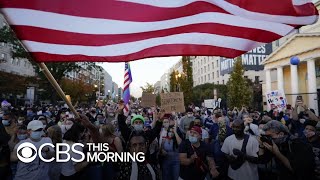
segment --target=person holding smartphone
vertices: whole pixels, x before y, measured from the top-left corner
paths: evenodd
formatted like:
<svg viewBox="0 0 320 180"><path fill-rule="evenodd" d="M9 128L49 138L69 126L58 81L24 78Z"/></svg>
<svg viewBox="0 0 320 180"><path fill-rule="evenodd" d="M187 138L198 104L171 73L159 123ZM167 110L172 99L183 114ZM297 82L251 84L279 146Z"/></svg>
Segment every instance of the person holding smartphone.
<svg viewBox="0 0 320 180"><path fill-rule="evenodd" d="M272 143L264 140L260 137L260 150L262 150L259 157L260 163L264 164L270 161L274 156L275 160L278 179L283 180L291 179L295 180L306 179L313 179L314 161L314 157L312 147L291 135L288 129L285 125L278 121L272 120L267 123L263 126L263 130L268 138L272 140Z"/></svg>

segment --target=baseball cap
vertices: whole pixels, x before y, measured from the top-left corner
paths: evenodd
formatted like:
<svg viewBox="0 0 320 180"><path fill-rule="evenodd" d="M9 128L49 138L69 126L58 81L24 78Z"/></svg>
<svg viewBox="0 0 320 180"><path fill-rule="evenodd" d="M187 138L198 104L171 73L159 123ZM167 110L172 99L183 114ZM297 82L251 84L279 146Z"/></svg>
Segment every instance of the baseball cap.
<svg viewBox="0 0 320 180"><path fill-rule="evenodd" d="M145 122L145 120L143 116L141 115L134 115L132 119L131 120L131 124L135 123L133 122L137 120L142 120L144 124Z"/></svg>
<svg viewBox="0 0 320 180"><path fill-rule="evenodd" d="M190 129L193 131L195 131L201 135L202 133L202 131L200 127L198 126L194 126Z"/></svg>
<svg viewBox="0 0 320 180"><path fill-rule="evenodd" d="M35 131L41 129L43 129L43 123L39 120L32 120L34 121L30 121L28 124L27 129L30 130Z"/></svg>

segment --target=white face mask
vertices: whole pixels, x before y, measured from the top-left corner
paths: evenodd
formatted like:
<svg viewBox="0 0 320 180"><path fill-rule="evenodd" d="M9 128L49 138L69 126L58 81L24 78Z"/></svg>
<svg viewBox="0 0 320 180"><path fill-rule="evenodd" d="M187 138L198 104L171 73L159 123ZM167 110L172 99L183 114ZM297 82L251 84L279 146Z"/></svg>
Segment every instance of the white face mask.
<svg viewBox="0 0 320 180"><path fill-rule="evenodd" d="M264 135L265 133L266 132L261 129L259 129L259 131L260 135Z"/></svg>
<svg viewBox="0 0 320 180"><path fill-rule="evenodd" d="M303 124L304 124L306 120L304 119L299 119L300 123Z"/></svg>
<svg viewBox="0 0 320 180"><path fill-rule="evenodd" d="M166 128L168 128L170 124L168 123L163 123L163 127Z"/></svg>
<svg viewBox="0 0 320 180"><path fill-rule="evenodd" d="M69 125L65 125L65 129L67 130L71 129L71 128L73 124Z"/></svg>

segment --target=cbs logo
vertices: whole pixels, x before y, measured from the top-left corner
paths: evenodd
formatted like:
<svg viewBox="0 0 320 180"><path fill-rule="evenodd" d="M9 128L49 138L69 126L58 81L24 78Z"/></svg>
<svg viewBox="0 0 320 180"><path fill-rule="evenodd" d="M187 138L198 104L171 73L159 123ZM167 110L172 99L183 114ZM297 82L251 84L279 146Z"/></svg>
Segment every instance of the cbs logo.
<svg viewBox="0 0 320 180"><path fill-rule="evenodd" d="M46 162L51 162L56 158L47 159L43 157L42 152L43 148L47 146L54 147L54 145L50 143L45 143L40 146L38 150L32 143L28 142L23 142L25 143L20 144L17 149L17 156L19 160L25 163L29 163L33 161L39 156L40 160Z"/></svg>
<svg viewBox="0 0 320 180"><path fill-rule="evenodd" d="M37 149L33 144L29 142L25 142L25 143L20 144L17 149L17 156L19 160L25 163L29 163L35 160L37 156Z"/></svg>

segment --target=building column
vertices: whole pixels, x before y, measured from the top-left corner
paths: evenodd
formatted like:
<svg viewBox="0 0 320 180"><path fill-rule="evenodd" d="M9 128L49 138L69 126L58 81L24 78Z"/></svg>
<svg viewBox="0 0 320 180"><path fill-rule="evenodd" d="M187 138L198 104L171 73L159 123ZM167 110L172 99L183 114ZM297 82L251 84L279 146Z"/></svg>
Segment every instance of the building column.
<svg viewBox="0 0 320 180"><path fill-rule="evenodd" d="M266 71L266 92L270 92L271 90L271 71L272 70L268 69Z"/></svg>
<svg viewBox="0 0 320 180"><path fill-rule="evenodd" d="M313 59L307 61L307 69L308 87L308 103L309 101L308 107L314 109L317 115L318 115L318 111L317 94L316 77L315 64L315 60Z"/></svg>
<svg viewBox="0 0 320 180"><path fill-rule="evenodd" d="M284 83L283 78L284 80L283 75L283 67L278 67L277 70L277 84L278 90L280 90L284 92Z"/></svg>
<svg viewBox="0 0 320 180"><path fill-rule="evenodd" d="M296 98L299 92L299 87L298 76L298 72L297 65L290 65L291 79L291 86L292 102L292 106L296 106L295 105Z"/></svg>

